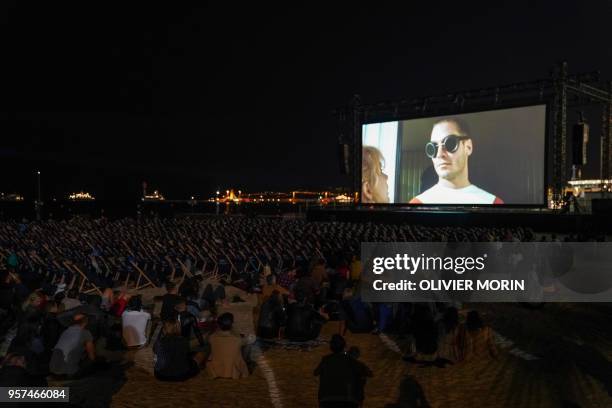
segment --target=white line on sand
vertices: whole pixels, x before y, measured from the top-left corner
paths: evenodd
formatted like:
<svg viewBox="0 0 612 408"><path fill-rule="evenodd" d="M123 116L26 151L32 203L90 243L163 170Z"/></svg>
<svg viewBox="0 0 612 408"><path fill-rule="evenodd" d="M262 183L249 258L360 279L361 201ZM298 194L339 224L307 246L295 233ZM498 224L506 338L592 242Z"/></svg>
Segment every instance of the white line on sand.
<svg viewBox="0 0 612 408"><path fill-rule="evenodd" d="M252 350L252 354L266 381L268 385L268 388L271 401L274 408L283 408L281 397L281 393L276 382L275 375L273 371L259 346L254 343Z"/></svg>
<svg viewBox="0 0 612 408"><path fill-rule="evenodd" d="M401 350L395 341L389 337L385 334L381 332L379 335L379 337L385 346L389 349L397 353L401 354Z"/></svg>
<svg viewBox="0 0 612 408"><path fill-rule="evenodd" d="M498 333L494 331L494 339L497 345L501 348L512 348L507 352L510 354L527 361L538 360L541 358L536 356L535 356L522 350L517 347L512 347L513 346L514 345L513 341L504 337Z"/></svg>

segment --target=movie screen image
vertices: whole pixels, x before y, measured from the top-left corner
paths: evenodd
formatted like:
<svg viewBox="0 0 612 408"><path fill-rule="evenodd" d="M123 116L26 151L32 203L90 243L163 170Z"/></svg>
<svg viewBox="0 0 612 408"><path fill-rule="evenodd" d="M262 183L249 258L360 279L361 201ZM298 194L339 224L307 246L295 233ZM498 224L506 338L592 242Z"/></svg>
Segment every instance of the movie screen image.
<svg viewBox="0 0 612 408"><path fill-rule="evenodd" d="M377 123L362 124L362 171L360 200L362 204L465 205L544 205L545 173L546 104L525 107Z"/></svg>

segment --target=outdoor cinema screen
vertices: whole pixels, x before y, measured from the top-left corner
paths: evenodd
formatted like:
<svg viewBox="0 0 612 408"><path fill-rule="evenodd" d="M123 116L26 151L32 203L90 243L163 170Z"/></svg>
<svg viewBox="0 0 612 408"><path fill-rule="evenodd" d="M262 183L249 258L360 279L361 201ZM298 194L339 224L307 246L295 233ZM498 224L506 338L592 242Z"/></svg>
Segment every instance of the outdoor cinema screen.
<svg viewBox="0 0 612 408"><path fill-rule="evenodd" d="M544 205L545 170L546 104L524 107L378 123L362 124L362 151L361 200L362 204L387 203L425 205L452 204L457 205Z"/></svg>

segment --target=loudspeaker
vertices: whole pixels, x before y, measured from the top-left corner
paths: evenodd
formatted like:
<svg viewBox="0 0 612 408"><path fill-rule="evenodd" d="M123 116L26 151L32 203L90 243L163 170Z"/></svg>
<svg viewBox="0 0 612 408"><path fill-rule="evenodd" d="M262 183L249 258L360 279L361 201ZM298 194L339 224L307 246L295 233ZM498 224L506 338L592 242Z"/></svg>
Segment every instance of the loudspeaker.
<svg viewBox="0 0 612 408"><path fill-rule="evenodd" d="M350 161L350 148L349 144L344 143L340 143L338 149L340 169L341 174L349 175L351 170Z"/></svg>
<svg viewBox="0 0 612 408"><path fill-rule="evenodd" d="M612 199L592 199L591 203L592 214L608 215L612 215Z"/></svg>
<svg viewBox="0 0 612 408"><path fill-rule="evenodd" d="M586 123L579 123L573 126L572 149L572 165L582 166L587 163L587 145L589 137L589 125Z"/></svg>

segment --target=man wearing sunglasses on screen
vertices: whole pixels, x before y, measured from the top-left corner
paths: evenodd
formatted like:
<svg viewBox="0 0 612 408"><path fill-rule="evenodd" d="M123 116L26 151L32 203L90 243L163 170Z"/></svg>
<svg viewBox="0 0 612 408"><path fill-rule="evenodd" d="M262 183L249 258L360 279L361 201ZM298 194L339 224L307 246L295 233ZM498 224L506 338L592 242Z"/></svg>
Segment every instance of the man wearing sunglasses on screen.
<svg viewBox="0 0 612 408"><path fill-rule="evenodd" d="M432 130L430 141L426 146L426 155L432 159L433 166L438 176L438 183L432 187L411 200L410 204L504 204L500 198L481 189L469 182L468 160L473 151L473 142L468 127L462 120L454 118L446 118L435 123Z"/></svg>

